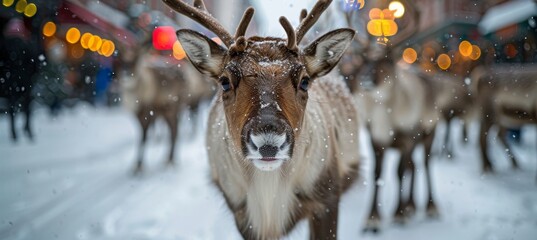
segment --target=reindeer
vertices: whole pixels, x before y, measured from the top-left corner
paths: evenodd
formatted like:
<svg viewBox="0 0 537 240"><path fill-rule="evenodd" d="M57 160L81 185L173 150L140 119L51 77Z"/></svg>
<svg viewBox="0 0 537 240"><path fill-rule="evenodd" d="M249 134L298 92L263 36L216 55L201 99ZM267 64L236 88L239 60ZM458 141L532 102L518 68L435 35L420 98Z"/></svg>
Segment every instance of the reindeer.
<svg viewBox="0 0 537 240"><path fill-rule="evenodd" d="M142 134L134 173L136 174L141 172L143 168L143 158L148 129L154 123L157 118L162 117L165 121L170 130L170 147L167 164L174 164L175 143L178 133L179 113L189 105L197 104L197 101L201 100L206 92L199 90L198 84L190 84L203 81L199 78L198 73L193 74L188 64L184 64L179 68L176 67L172 68L161 57L154 53L150 45L150 40L145 40L141 47L135 50L123 48L122 55L122 70L120 75L123 95L123 102L130 110L134 112L142 130Z"/></svg>
<svg viewBox="0 0 537 240"><path fill-rule="evenodd" d="M427 186L427 215L434 218L439 215L433 196L433 191L430 168L430 155L436 126L441 116L440 110L444 104L442 100L436 97L443 91L442 81L433 81L406 63L396 61L398 55L396 50L411 36L417 32L417 24L419 20L419 12L410 1L405 1L407 9L406 15L411 17L407 26L413 26L406 31L401 32L386 44L382 45L371 42L369 38L357 35L352 51L340 68L347 79L350 75L355 81L349 83L360 106L369 115L363 116L366 126L370 133L375 162L374 175L375 179L373 200L363 231L378 232L381 219L378 209L378 196L385 151L390 148L396 148L401 154L397 172L401 191L398 191L399 201L394 218L395 222L404 223L407 218L414 214L416 208L413 194L416 169L412 157L412 153L418 144L423 144L425 151L425 170ZM407 172L410 178L410 194L407 201L402 197L403 181ZM348 23L352 26L352 13L347 13L346 18Z"/></svg>
<svg viewBox="0 0 537 240"><path fill-rule="evenodd" d="M206 139L212 179L223 194L227 204L234 216L238 230L245 239L276 239L286 235L302 218L309 221L311 239L333 239L337 238L338 207L340 196L350 185L356 177L359 162L357 145L358 137L357 110L350 95L342 81L327 74L335 67L355 33L350 29L337 29L325 34L304 48L297 46L308 31L330 4L331 0L318 0L309 14L303 9L299 26L295 30L285 16L279 20L287 35L287 39L255 36L246 38L245 33L255 10L250 7L245 12L233 37L206 10L202 0L196 0L192 6L178 0L163 0L167 5L179 13L191 18L219 36L225 47L214 42L203 34L187 29L177 30L177 36L192 64L201 72L215 80L220 87L210 109Z"/></svg>
<svg viewBox="0 0 537 240"><path fill-rule="evenodd" d="M436 86L435 98L436 100L435 104L440 112L441 118L445 121L446 127L441 146L440 154L444 154L449 158L453 158L454 154L454 144L453 139L450 138L451 134L452 121L456 118L463 122L462 131L463 141L458 140L461 142L468 140L468 133L467 129L471 120L475 119L476 115L475 105L476 99L470 88L471 87L467 81L469 79L466 75L441 72L435 72L432 76L422 72L418 72L421 77L430 81Z"/></svg>
<svg viewBox="0 0 537 240"><path fill-rule="evenodd" d="M513 168L518 168L518 164L515 156L505 140L506 132L507 128L515 128L520 127L525 124L537 124L537 82L535 77L537 73L537 69L529 66L513 66L501 67L497 66L491 67L486 67L482 66L473 72L474 84L480 113L479 118L481 123L480 130L480 148L483 162L482 169L484 173L493 171L492 165L489 159L487 152L489 148L487 138L493 125L498 125L498 130L499 138L512 164Z"/></svg>

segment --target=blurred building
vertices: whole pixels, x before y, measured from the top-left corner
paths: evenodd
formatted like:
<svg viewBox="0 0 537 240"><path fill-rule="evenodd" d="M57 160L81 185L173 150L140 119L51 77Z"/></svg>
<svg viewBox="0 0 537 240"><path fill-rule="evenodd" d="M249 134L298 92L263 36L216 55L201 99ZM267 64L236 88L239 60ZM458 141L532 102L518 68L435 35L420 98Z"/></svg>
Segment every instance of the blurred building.
<svg viewBox="0 0 537 240"><path fill-rule="evenodd" d="M533 63L537 62L537 2L530 0L512 0L510 1L503 1L497 4L491 6L487 10L479 23L479 30L486 40L491 43L490 47L495 53L495 62L516 63Z"/></svg>
<svg viewBox="0 0 537 240"><path fill-rule="evenodd" d="M451 59L450 71L456 74L465 75L480 63L490 64L495 63L514 63L535 62L537 49L536 40L536 29L537 3L532 0L490 0L486 1L468 0L418 0L414 3L420 10L419 32L408 40L409 45L416 49L420 58L420 65L431 73L438 69L436 65L437 57L441 54L447 54ZM474 60L460 55L459 48L462 41L467 41L479 48Z"/></svg>

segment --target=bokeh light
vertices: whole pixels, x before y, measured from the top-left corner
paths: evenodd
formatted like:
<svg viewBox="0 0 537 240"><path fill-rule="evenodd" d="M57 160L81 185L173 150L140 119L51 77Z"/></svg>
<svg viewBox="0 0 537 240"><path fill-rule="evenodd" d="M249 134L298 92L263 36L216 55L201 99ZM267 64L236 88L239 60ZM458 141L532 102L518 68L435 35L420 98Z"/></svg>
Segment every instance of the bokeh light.
<svg viewBox="0 0 537 240"><path fill-rule="evenodd" d="M5 7L9 7L13 5L14 1L15 0L3 0L3 4Z"/></svg>
<svg viewBox="0 0 537 240"><path fill-rule="evenodd" d="M511 43L508 43L504 48L504 54L509 58L514 58L518 53L518 51L516 47Z"/></svg>
<svg viewBox="0 0 537 240"><path fill-rule="evenodd" d="M85 50L78 44L72 44L67 48L69 48L69 52L71 57L75 59L79 59L84 56Z"/></svg>
<svg viewBox="0 0 537 240"><path fill-rule="evenodd" d="M102 40L101 37L94 35L89 39L88 45L90 50L95 52L96 51L100 48L102 44Z"/></svg>
<svg viewBox="0 0 537 240"><path fill-rule="evenodd" d="M469 42L465 40L459 44L459 52L460 52L462 56L469 57L472 53L472 44Z"/></svg>
<svg viewBox="0 0 537 240"><path fill-rule="evenodd" d="M20 13L23 13L24 12L27 5L27 4L26 0L22 0L18 1L15 7L15 10Z"/></svg>
<svg viewBox="0 0 537 240"><path fill-rule="evenodd" d="M404 15L405 11L405 7L404 6L401 2L397 1L392 1L389 5L388 9L394 11L394 15L396 18L400 18Z"/></svg>
<svg viewBox="0 0 537 240"><path fill-rule="evenodd" d="M80 31L76 28L73 27L69 29L66 34L66 38L67 42L71 43L72 44L77 43L80 38Z"/></svg>
<svg viewBox="0 0 537 240"><path fill-rule="evenodd" d="M153 38L153 45L155 49L160 50L168 50L172 49L174 44L177 39L174 28L170 26L161 26L154 29L152 34Z"/></svg>
<svg viewBox="0 0 537 240"><path fill-rule="evenodd" d="M33 17L37 12L37 6L33 3L31 3L27 5L24 10L24 15L28 17Z"/></svg>
<svg viewBox="0 0 537 240"><path fill-rule="evenodd" d="M173 55L177 60L181 60L186 57L186 54L179 41L176 41L173 46Z"/></svg>
<svg viewBox="0 0 537 240"><path fill-rule="evenodd" d="M474 60L478 60L480 58L481 54L481 49L476 45L472 45L472 52L470 56L469 55L470 59Z"/></svg>
<svg viewBox="0 0 537 240"><path fill-rule="evenodd" d="M43 35L49 37L53 36L56 32L56 30L57 28L55 23L50 21L46 23L45 23L43 27Z"/></svg>
<svg viewBox="0 0 537 240"><path fill-rule="evenodd" d="M115 50L115 46L113 42L109 40L104 40L100 49L102 55L108 57L112 55Z"/></svg>
<svg viewBox="0 0 537 240"><path fill-rule="evenodd" d="M440 69L441 68L443 70L447 70L451 65L451 61L450 57L446 54L440 54L437 59L437 63Z"/></svg>
<svg viewBox="0 0 537 240"><path fill-rule="evenodd" d="M406 62L410 64L414 63L417 59L417 52L412 48L406 48L403 52L403 60Z"/></svg>
<svg viewBox="0 0 537 240"><path fill-rule="evenodd" d="M85 49L88 49L89 47L89 41L90 39L93 35L90 33L84 33L81 38L80 41L81 46Z"/></svg>
<svg viewBox="0 0 537 240"><path fill-rule="evenodd" d="M425 47L422 51L422 59L424 60L433 62L436 55L436 53L433 48L429 47Z"/></svg>

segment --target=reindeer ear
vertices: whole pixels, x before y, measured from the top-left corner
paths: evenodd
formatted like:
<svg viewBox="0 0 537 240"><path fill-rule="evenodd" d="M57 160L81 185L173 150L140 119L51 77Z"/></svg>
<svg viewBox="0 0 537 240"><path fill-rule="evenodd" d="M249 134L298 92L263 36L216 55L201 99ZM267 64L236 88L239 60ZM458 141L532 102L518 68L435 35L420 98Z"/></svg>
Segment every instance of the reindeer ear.
<svg viewBox="0 0 537 240"><path fill-rule="evenodd" d="M353 39L355 31L347 28L334 30L322 36L309 45L303 50L302 54L304 58L306 69L310 77L313 78L319 77L327 74L334 68Z"/></svg>
<svg viewBox="0 0 537 240"><path fill-rule="evenodd" d="M187 55L189 60L195 67L199 71L214 78L218 78L222 70L224 61L224 57L226 54L226 49L216 43L204 35L195 31L187 29L181 29L176 32L178 39Z"/></svg>

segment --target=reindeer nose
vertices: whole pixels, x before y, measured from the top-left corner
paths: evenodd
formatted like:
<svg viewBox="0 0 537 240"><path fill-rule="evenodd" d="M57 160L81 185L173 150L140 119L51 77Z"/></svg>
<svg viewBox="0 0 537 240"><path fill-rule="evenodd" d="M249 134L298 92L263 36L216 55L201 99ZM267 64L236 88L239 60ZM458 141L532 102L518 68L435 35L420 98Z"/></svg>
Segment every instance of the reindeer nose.
<svg viewBox="0 0 537 240"><path fill-rule="evenodd" d="M266 158L269 157L275 157L279 149L277 146L269 145L264 145L259 148L259 150L260 154L264 157Z"/></svg>

